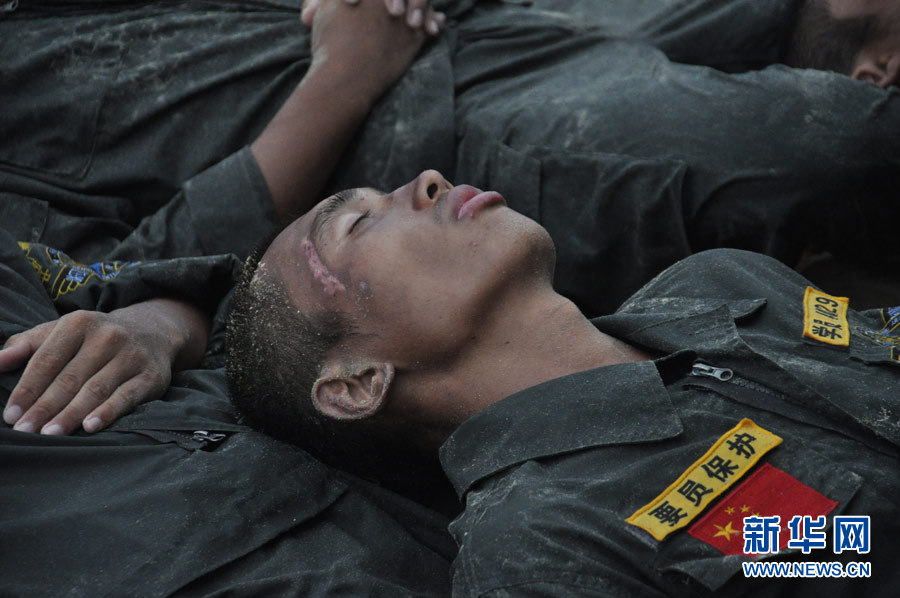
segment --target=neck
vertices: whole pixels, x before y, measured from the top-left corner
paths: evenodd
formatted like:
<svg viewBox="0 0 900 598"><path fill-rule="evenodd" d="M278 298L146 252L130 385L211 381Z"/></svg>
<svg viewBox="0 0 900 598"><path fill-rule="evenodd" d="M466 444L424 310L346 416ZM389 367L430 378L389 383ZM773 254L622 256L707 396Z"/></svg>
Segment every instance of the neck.
<svg viewBox="0 0 900 598"><path fill-rule="evenodd" d="M627 344L597 330L570 301L548 289L524 301L522 296L517 297L514 306L492 310L497 315L477 331L464 354L447 370L421 373L414 382L415 394L426 399L432 406L443 405L439 412L440 425L436 426L433 436L441 442L463 421L491 404L519 391L558 377L602 366L650 359L646 355Z"/></svg>

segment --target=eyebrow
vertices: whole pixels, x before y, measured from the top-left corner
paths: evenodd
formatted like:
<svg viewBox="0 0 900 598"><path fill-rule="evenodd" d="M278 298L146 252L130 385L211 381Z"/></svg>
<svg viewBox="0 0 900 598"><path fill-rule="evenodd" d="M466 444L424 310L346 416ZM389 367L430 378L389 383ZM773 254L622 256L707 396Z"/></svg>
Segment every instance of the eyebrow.
<svg viewBox="0 0 900 598"><path fill-rule="evenodd" d="M339 192L328 198L325 203L319 210L314 217L311 225L309 237L316 248L322 243L320 237L324 229L342 207L356 199L358 195L358 190L352 189Z"/></svg>

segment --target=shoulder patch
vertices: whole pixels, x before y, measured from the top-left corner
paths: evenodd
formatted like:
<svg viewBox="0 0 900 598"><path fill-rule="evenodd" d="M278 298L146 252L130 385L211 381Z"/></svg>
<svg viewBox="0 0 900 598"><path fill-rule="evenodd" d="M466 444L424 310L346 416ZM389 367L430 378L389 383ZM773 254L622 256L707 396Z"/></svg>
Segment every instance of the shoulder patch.
<svg viewBox="0 0 900 598"><path fill-rule="evenodd" d="M690 535L716 548L726 555L748 555L744 552L743 517L765 517L780 516L780 527L784 530L795 515L815 517L829 514L838 504L785 472L766 462L688 530ZM779 533L778 550L786 549L790 537L789 533Z"/></svg>
<svg viewBox="0 0 900 598"><path fill-rule="evenodd" d="M116 261L110 262L99 262L88 265L77 262L63 252L43 245L19 242L19 246L39 276L52 301L57 301L60 297L81 287L93 280L107 282L117 277L123 270L141 264L137 261L129 262Z"/></svg>
<svg viewBox="0 0 900 598"><path fill-rule="evenodd" d="M826 344L838 346L848 346L850 341L850 333L847 318L849 299L845 297L837 297L826 294L811 287L807 287L803 298L804 316L803 336Z"/></svg>
<svg viewBox="0 0 900 598"><path fill-rule="evenodd" d="M900 307L894 307L881 310L880 314L883 326L879 330L857 326L853 327L856 332L877 344L892 348L892 359L896 359L897 349L900 348Z"/></svg>
<svg viewBox="0 0 900 598"><path fill-rule="evenodd" d="M688 525L718 497L749 471L761 457L781 443L782 439L745 418L716 441L704 455L696 461L654 500L638 510L625 521L642 529L658 540L662 540L672 533Z"/></svg>

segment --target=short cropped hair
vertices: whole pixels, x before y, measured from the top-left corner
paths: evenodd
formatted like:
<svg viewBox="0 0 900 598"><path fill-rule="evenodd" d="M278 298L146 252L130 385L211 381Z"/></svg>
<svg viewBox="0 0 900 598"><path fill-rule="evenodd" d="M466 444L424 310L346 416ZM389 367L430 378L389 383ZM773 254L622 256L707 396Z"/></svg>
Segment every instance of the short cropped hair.
<svg viewBox="0 0 900 598"><path fill-rule="evenodd" d="M229 392L233 403L246 421L268 434L290 442L296 434L309 435L310 421L314 421L306 405L327 351L347 334L338 315L327 311L314 314L304 314L292 306L282 282L259 266L265 250L262 246L247 259L235 289L227 324L226 345L226 374ZM297 339L289 343L284 339Z"/></svg>
<svg viewBox="0 0 900 598"><path fill-rule="evenodd" d="M244 422L269 435L299 446L324 463L378 482L412 495L420 493L415 483L426 480L437 465L436 456L427 456L408 445L409 434L397 433L400 424L386 421L379 415L359 420L339 420L320 413L312 401L312 390L322 370L326 354L339 343L355 335L352 326L342 314L324 308L307 312L298 309L291 301L282 281L276 276L260 267L260 261L269 243L264 243L247 260L235 289L227 324L226 345L226 379L231 400Z"/></svg>
<svg viewBox="0 0 900 598"><path fill-rule="evenodd" d="M851 75L858 54L868 45L884 38L891 34L893 28L877 15L868 15L839 19L834 17L829 10L828 0L804 0L799 8L785 58L785 64L794 67L831 71Z"/></svg>

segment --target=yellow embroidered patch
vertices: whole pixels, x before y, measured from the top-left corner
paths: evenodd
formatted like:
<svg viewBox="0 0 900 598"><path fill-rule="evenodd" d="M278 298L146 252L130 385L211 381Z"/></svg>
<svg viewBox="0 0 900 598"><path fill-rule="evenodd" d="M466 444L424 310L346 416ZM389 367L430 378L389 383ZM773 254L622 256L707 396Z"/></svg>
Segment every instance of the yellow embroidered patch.
<svg viewBox="0 0 900 598"><path fill-rule="evenodd" d="M95 279L105 282L114 279L125 269L140 264L140 262L123 262L119 261L107 262L99 262L88 265L77 262L63 252L49 247L22 242L19 242L19 246L39 276L52 301L57 301L61 296L74 291Z"/></svg>
<svg viewBox="0 0 900 598"><path fill-rule="evenodd" d="M811 287L807 287L803 300L804 306L804 325L803 336L831 345L842 346L848 346L850 341L850 335L847 317L849 299L845 297L837 297L826 294Z"/></svg>
<svg viewBox="0 0 900 598"><path fill-rule="evenodd" d="M663 540L670 534L686 526L714 500L750 470L762 456L780 444L782 439L745 418L720 438L714 444L701 458L696 461L673 483L651 502L638 510L625 521L646 531L657 540Z"/></svg>

